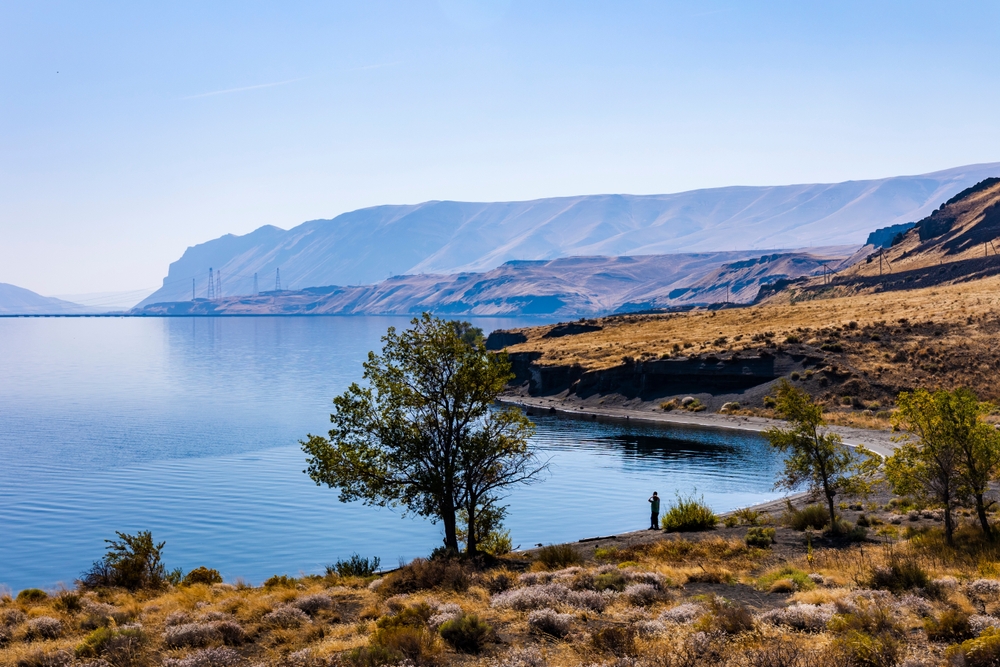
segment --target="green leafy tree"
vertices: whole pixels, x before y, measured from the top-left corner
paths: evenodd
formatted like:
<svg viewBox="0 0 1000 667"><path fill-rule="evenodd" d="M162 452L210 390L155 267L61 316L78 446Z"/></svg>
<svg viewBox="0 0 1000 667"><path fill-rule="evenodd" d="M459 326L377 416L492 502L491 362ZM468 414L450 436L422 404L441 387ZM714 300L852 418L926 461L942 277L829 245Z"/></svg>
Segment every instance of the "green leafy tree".
<svg viewBox="0 0 1000 667"><path fill-rule="evenodd" d="M401 334L391 327L382 339L382 354L370 352L364 368L365 387L355 383L335 399L328 438L310 434L301 444L308 457L306 472L316 483L339 489L340 501L360 500L375 506L396 506L443 523L446 549L458 551L457 511L467 510L467 551L477 551L477 513L496 507L499 496L512 485L534 481L542 469L527 443L534 427L518 409L495 409L494 402L512 376L507 355L487 352L481 331L464 322L446 321L425 314Z"/></svg>
<svg viewBox="0 0 1000 667"><path fill-rule="evenodd" d="M996 477L1000 466L1000 434L982 419L993 406L980 402L973 392L963 388L952 392L942 390L931 392L922 390L901 393L898 399L898 410L893 419L895 425L907 432L895 454L887 462L886 473L895 493L910 494L939 504L944 510L946 540L951 543L954 530L953 510L956 502L974 500L981 527L987 536L993 535L987 515L990 504L985 498L989 482Z"/></svg>
<svg viewBox="0 0 1000 667"><path fill-rule="evenodd" d="M788 428L772 427L763 432L773 447L786 454L784 471L775 487L792 490L806 484L811 492L823 494L828 508L832 533L839 532L836 510L835 497L842 492L867 492L870 488L871 480L880 463L877 455L862 447L853 449L844 445L839 435L824 430L825 422L822 415L822 407L813 401L812 397L783 380L776 391L775 411L790 423Z"/></svg>

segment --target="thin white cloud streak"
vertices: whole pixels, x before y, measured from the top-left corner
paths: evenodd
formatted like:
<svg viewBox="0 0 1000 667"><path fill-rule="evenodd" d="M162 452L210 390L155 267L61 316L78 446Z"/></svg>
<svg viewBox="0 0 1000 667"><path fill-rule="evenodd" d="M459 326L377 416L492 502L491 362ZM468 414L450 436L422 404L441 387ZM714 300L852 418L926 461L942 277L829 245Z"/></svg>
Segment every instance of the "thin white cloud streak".
<svg viewBox="0 0 1000 667"><path fill-rule="evenodd" d="M214 91L183 97L180 99L185 100L201 98L220 95L253 90L279 86L303 80L309 77L301 77L293 79L256 85Z"/></svg>

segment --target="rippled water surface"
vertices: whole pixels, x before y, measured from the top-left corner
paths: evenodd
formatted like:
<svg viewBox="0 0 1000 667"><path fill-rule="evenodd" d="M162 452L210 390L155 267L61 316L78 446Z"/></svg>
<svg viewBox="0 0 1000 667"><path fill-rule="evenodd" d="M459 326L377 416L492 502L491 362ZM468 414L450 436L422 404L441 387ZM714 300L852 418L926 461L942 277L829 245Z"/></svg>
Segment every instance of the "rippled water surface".
<svg viewBox="0 0 1000 667"><path fill-rule="evenodd" d="M267 318L42 318L0 319L0 583L15 589L69 582L103 553L103 540L120 531L152 530L155 538L166 541L165 558L169 567L216 566L225 576L258 582L274 573L322 572L323 565L355 552L380 556L386 565L424 555L441 542L440 528L420 518L401 518L398 512L338 502L334 490L315 486L302 471L306 464L296 442L307 434L327 431L331 397L361 376L361 363L388 326L407 326L405 317ZM535 445L552 466L544 482L512 493L508 523L515 545L558 542L643 528L648 520L646 499L653 489L669 500L675 492L701 494L719 512L778 496L771 490L779 462L758 435L701 429L654 429L540 417ZM526 323L488 318L475 323L487 330Z"/></svg>

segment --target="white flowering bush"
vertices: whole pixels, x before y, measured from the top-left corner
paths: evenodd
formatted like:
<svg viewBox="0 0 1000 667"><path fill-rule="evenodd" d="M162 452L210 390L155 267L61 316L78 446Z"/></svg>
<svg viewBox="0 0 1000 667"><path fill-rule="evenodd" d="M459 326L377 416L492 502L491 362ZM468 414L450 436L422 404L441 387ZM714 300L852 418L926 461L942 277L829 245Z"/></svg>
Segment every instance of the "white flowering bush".
<svg viewBox="0 0 1000 667"><path fill-rule="evenodd" d="M265 624L273 627L286 628L296 628L309 621L309 619L305 612L298 608L290 605L282 605L265 614L262 620Z"/></svg>
<svg viewBox="0 0 1000 667"><path fill-rule="evenodd" d="M640 584L647 584L653 586L659 590L665 589L669 585L669 580L663 575L659 573L647 571L640 571L629 568L623 571L629 583Z"/></svg>
<svg viewBox="0 0 1000 667"><path fill-rule="evenodd" d="M538 649L534 647L528 647L526 648L516 649L506 655L495 657L484 663L484 667L547 667L548 664L544 657Z"/></svg>
<svg viewBox="0 0 1000 667"><path fill-rule="evenodd" d="M228 648L207 648L195 652L183 658L177 659L164 659L162 667L236 667L244 663L243 657L235 650Z"/></svg>
<svg viewBox="0 0 1000 667"><path fill-rule="evenodd" d="M205 622L210 622L227 620L231 619L231 616L221 611L211 610L202 614L198 617L198 621Z"/></svg>
<svg viewBox="0 0 1000 667"><path fill-rule="evenodd" d="M647 638L664 634L667 630L667 624L662 621L656 620L644 620L636 622L633 626L638 636Z"/></svg>
<svg viewBox="0 0 1000 667"><path fill-rule="evenodd" d="M536 610L531 612L528 617L528 625L531 630L535 632L561 638L568 634L574 617L570 614L559 613L550 608Z"/></svg>
<svg viewBox="0 0 1000 667"><path fill-rule="evenodd" d="M63 631L63 623L58 619L47 616L41 616L29 620L27 624L27 633L30 638L37 639L54 639L59 637Z"/></svg>
<svg viewBox="0 0 1000 667"><path fill-rule="evenodd" d="M769 610L758 617L760 621L803 631L820 631L826 628L827 624L833 617L837 609L831 604L814 605L798 603L788 607Z"/></svg>
<svg viewBox="0 0 1000 667"><path fill-rule="evenodd" d="M605 609L611 596L588 590L574 591L561 584L543 584L514 589L499 593L491 598L491 606L499 608L509 608L521 611L526 611L548 607L554 607L560 604L599 612Z"/></svg>
<svg viewBox="0 0 1000 667"><path fill-rule="evenodd" d="M988 628L992 627L1000 629L1000 619L994 616L977 614L969 617L969 623L971 630L978 635Z"/></svg>
<svg viewBox="0 0 1000 667"><path fill-rule="evenodd" d="M221 635L213 624L196 622L167 627L163 635L164 642L169 648L200 647L221 639Z"/></svg>
<svg viewBox="0 0 1000 667"><path fill-rule="evenodd" d="M528 586L535 586L550 583L553 577L553 574L549 572L526 572L519 575L518 579L521 584Z"/></svg>
<svg viewBox="0 0 1000 667"><path fill-rule="evenodd" d="M383 584L385 578L377 578L368 584L367 588L371 591L377 591L379 587Z"/></svg>
<svg viewBox="0 0 1000 667"><path fill-rule="evenodd" d="M931 615L933 608L929 601L922 597L911 594L906 594L900 598L899 603L901 606L908 609L915 614L921 617L927 617Z"/></svg>
<svg viewBox="0 0 1000 667"><path fill-rule="evenodd" d="M965 590L969 596L981 601L987 601L996 598L1000 593L1000 581L992 579L978 579L966 584Z"/></svg>
<svg viewBox="0 0 1000 667"><path fill-rule="evenodd" d="M431 605L435 612L428 621L428 625L433 629L437 629L446 622L459 618L462 614L462 609L458 604L452 603L443 604L435 602Z"/></svg>
<svg viewBox="0 0 1000 667"><path fill-rule="evenodd" d="M705 613L705 609L701 604L693 603L683 603L667 610L661 613L659 617L660 621L665 623L680 624L686 624L694 621Z"/></svg>
<svg viewBox="0 0 1000 667"><path fill-rule="evenodd" d="M27 615L19 609L15 608L11 608L0 611L0 625L12 628L22 623L27 620Z"/></svg>
<svg viewBox="0 0 1000 667"><path fill-rule="evenodd" d="M315 594L297 598L292 605L312 617L319 612L325 610L330 610L334 608L334 604L333 600L330 596L323 594Z"/></svg>
<svg viewBox="0 0 1000 667"><path fill-rule="evenodd" d="M624 591L623 595L631 604L638 605L649 605L661 599L663 594L656 586L648 583L637 583L629 585Z"/></svg>

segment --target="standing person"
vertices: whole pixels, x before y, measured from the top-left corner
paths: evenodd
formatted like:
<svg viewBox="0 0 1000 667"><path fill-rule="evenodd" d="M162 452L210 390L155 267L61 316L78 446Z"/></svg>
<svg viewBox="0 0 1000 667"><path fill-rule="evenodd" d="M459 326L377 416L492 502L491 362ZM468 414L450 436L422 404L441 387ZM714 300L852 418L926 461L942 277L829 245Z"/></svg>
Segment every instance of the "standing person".
<svg viewBox="0 0 1000 667"><path fill-rule="evenodd" d="M648 500L650 504L651 516L651 522L650 529L655 530L659 528L658 523L658 518L660 506L660 500L655 490L652 495Z"/></svg>

